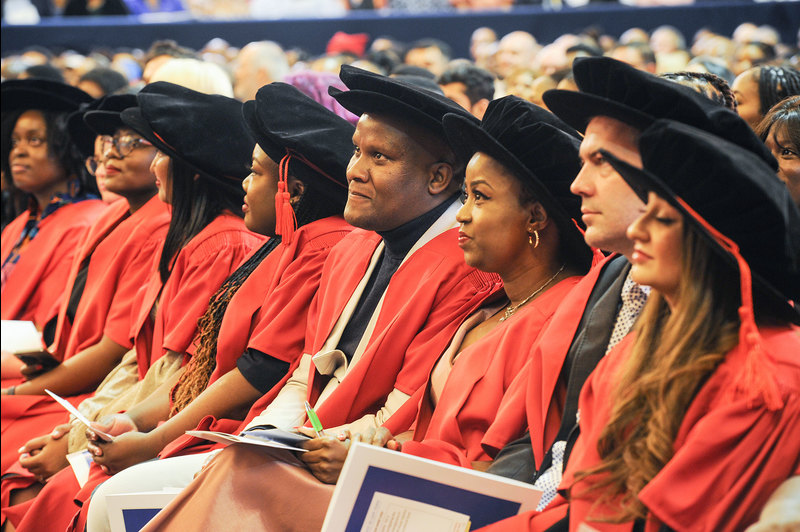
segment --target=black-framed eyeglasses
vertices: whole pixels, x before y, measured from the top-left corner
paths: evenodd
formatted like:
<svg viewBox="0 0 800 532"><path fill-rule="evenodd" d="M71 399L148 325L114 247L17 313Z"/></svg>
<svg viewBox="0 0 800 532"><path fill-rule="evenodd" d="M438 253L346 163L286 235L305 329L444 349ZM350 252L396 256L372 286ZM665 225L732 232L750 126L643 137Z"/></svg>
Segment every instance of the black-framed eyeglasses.
<svg viewBox="0 0 800 532"><path fill-rule="evenodd" d="M126 134L125 135L113 136L103 136L103 153L112 146L113 146L116 152L123 158L128 156L136 149L142 146L153 146L150 142L140 137L136 137Z"/></svg>

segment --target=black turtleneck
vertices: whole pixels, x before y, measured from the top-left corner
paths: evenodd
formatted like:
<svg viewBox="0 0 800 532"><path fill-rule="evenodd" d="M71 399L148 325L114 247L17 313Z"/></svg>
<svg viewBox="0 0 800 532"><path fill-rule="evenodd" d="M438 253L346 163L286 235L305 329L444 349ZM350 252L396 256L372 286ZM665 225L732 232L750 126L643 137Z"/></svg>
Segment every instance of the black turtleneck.
<svg viewBox="0 0 800 532"><path fill-rule="evenodd" d="M452 197L426 213L394 229L377 233L382 237L385 247L362 294L357 306L342 335L337 346L350 361L362 338L370 319L386 289L392 277L409 251L418 240L447 209L452 204Z"/></svg>

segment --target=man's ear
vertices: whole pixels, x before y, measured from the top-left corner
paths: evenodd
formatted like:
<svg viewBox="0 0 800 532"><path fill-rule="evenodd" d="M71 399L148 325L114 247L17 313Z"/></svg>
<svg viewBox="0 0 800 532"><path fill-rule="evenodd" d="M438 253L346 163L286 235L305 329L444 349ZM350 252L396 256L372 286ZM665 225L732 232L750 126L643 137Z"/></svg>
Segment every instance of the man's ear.
<svg viewBox="0 0 800 532"><path fill-rule="evenodd" d="M428 186L428 192L432 195L436 195L445 192L449 190L454 178L454 173L452 165L447 162L439 161L432 164L430 170Z"/></svg>
<svg viewBox="0 0 800 532"><path fill-rule="evenodd" d="M300 198L305 191L305 184L301 181L293 176L289 176L287 185L288 185L287 189L290 194L290 204L294 206L299 202Z"/></svg>
<svg viewBox="0 0 800 532"><path fill-rule="evenodd" d="M491 100L484 98L477 102L473 105L472 105L470 110L471 114L481 120L482 120L488 106Z"/></svg>

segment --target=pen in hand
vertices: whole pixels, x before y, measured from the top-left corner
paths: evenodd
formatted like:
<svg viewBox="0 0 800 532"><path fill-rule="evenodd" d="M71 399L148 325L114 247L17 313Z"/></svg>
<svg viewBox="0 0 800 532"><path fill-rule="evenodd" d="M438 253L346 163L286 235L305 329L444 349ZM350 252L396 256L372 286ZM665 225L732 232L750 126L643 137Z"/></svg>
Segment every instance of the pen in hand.
<svg viewBox="0 0 800 532"><path fill-rule="evenodd" d="M321 423L316 413L307 400L305 402L305 410L315 432L317 437L323 437L325 434Z"/></svg>

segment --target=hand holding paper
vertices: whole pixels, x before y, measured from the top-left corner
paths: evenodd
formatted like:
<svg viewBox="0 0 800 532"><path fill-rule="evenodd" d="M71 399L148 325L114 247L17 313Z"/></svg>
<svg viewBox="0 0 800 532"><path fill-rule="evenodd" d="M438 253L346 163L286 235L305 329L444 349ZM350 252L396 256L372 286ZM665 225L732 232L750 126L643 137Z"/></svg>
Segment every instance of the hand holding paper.
<svg viewBox="0 0 800 532"><path fill-rule="evenodd" d="M100 438L106 441L113 441L113 436L101 430L99 430L93 427L93 422L84 416L80 411L67 401L49 390L44 391L49 395L79 421L89 428Z"/></svg>

